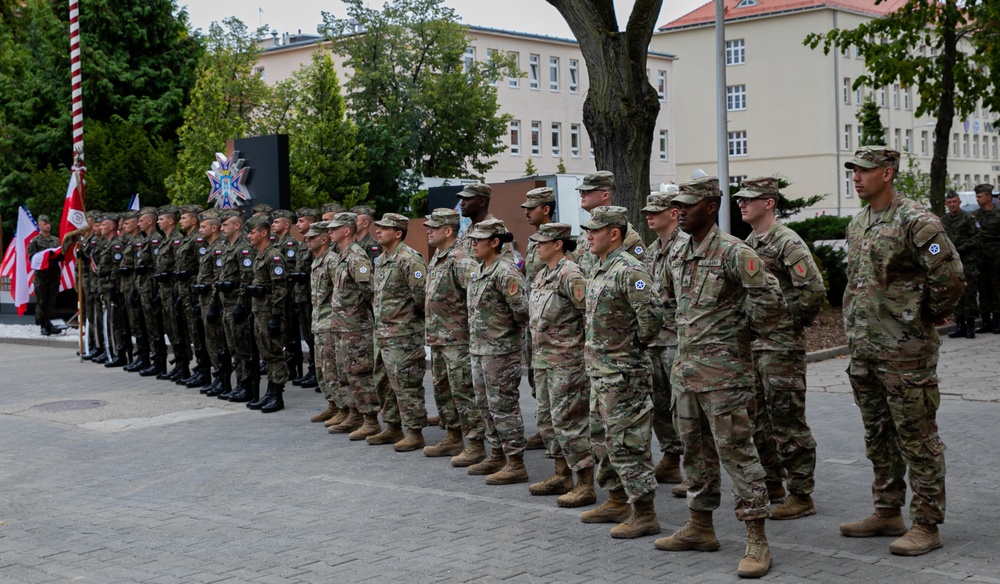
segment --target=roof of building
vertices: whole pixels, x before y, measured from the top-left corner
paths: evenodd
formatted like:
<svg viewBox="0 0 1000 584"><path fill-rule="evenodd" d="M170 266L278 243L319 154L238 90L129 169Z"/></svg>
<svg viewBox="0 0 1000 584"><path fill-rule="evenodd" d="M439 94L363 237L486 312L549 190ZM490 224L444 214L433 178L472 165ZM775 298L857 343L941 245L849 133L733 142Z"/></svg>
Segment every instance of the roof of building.
<svg viewBox="0 0 1000 584"><path fill-rule="evenodd" d="M877 5L871 0L724 0L724 14L727 22L774 15L783 13L796 12L821 8L828 8L875 16L881 16L894 11L905 4L907 0L887 0ZM658 28L660 32L715 24L715 1L711 0L698 8Z"/></svg>

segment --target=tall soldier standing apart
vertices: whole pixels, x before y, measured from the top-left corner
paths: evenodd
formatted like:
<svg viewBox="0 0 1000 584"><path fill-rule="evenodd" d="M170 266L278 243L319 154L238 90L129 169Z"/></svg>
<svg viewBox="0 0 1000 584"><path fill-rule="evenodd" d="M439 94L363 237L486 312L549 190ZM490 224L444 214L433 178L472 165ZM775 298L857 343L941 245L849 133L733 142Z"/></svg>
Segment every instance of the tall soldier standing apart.
<svg viewBox="0 0 1000 584"><path fill-rule="evenodd" d="M253 332L250 322L250 299L246 289L253 284L253 263L257 252L243 232L242 214L235 210L225 210L220 213L222 238L225 242L222 270L218 272L215 286L219 293L222 305L222 318L226 343L234 361L236 384L231 392L219 394L218 398L238 403L244 403L258 400L260 375L253 344Z"/></svg>
<svg viewBox="0 0 1000 584"><path fill-rule="evenodd" d="M1000 245L1000 210L994 203L993 186L989 184L980 184L974 188L976 199L980 207L973 212L979 228L981 246L976 261L980 276L978 281L979 305L984 323L974 332L1000 334L1000 255L996 251Z"/></svg>
<svg viewBox="0 0 1000 584"><path fill-rule="evenodd" d="M47 336L54 333L49 322L54 318L54 306L59 289L60 271L60 262L52 258L47 269L34 270L34 292L36 300L36 323L40 325L41 336ZM39 215L37 222L40 233L28 244L27 255L29 260L35 254L43 250L60 246L59 240L51 234L51 223L47 215ZM56 256L61 259L61 252Z"/></svg>
<svg viewBox="0 0 1000 584"><path fill-rule="evenodd" d="M892 554L920 555L943 546L937 526L945 520L945 446L939 437L936 416L940 399L936 371L940 341L934 324L952 313L965 287L961 262L939 219L924 207L896 193L893 184L899 168L900 152L879 145L859 149L845 166L853 171L854 190L868 205L852 219L847 232L848 254L847 270L848 282L844 297L844 320L850 354L849 377L865 428L866 456L872 461L875 477L872 485L875 513L859 522L841 524L841 533L850 537L904 535L889 545ZM907 531L900 511L906 496L906 471L913 493L910 509L913 526Z"/></svg>
<svg viewBox="0 0 1000 584"><path fill-rule="evenodd" d="M248 239L258 252L253 263L253 283L245 291L251 296L255 336L262 359L266 360L268 384L265 395L247 404L247 408L259 410L263 413L271 413L284 409L283 396L284 386L288 379L288 371L283 352L284 342L283 329L285 320L288 289L287 284L287 264L284 256L270 245L270 225L266 217L254 217L248 223L249 230Z"/></svg>
<svg viewBox="0 0 1000 584"><path fill-rule="evenodd" d="M954 190L949 190L945 197L946 212L941 218L944 229L961 257L967 286L955 310L956 329L949 334L949 338L975 338L976 328L975 324L979 314L978 293L978 281L980 277L977 258L980 246L979 230L975 219L972 214L961 209L961 199Z"/></svg>

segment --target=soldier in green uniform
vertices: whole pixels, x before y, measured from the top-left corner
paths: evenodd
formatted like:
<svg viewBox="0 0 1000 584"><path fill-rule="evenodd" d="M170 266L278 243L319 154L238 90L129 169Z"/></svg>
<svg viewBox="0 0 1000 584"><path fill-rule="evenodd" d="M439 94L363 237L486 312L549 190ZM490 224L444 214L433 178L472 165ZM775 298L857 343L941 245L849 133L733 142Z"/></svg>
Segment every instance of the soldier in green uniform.
<svg viewBox="0 0 1000 584"><path fill-rule="evenodd" d="M357 231L355 237L355 242L359 244L373 263L382 252L382 248L375 240L370 233L370 229L374 216L374 211L369 205L359 205L352 208L350 212L356 214L357 218Z"/></svg>
<svg viewBox="0 0 1000 584"><path fill-rule="evenodd" d="M759 335L751 342L757 379L754 441L766 473L765 481L770 502L781 503L770 512L770 519L794 519L816 513L811 494L815 486L816 443L806 419L806 350L805 327L811 325L825 303L826 291L823 279L808 247L799 235L776 220L775 211L779 195L777 178L757 177L744 180L736 196L743 220L754 228L745 242L758 254L768 272L776 277L788 310L771 326L769 335ZM786 477L789 495L786 499L782 482Z"/></svg>
<svg viewBox="0 0 1000 584"><path fill-rule="evenodd" d="M204 211L203 207L196 205L186 205L181 208L179 231L184 234L182 243L174 248L175 261L174 276L177 296L180 300L179 309L183 317L187 340L192 348L196 366L190 376L178 379L177 383L192 388L205 386L209 383L212 363L208 352L203 323L203 311L207 309L199 304L200 296L191 288L199 273L199 258L208 254L208 245L199 232L199 215Z"/></svg>
<svg viewBox="0 0 1000 584"><path fill-rule="evenodd" d="M980 246L976 260L979 276L977 284L979 295L979 306L982 314L983 324L974 332L1000 334L1000 255L995 252L1000 244L1000 209L994 203L993 186L989 184L980 184L974 188L976 199L980 207L973 212L979 230Z"/></svg>
<svg viewBox="0 0 1000 584"><path fill-rule="evenodd" d="M214 378L199 391L210 397L228 393L233 390L231 379L232 370L230 354L227 348L222 317L223 307L214 285L224 268L226 243L221 237L221 221L217 211L211 210L200 214L198 258L199 256L198 272L191 286L196 295L196 303L200 306L201 324L205 337L205 346L210 363L214 370Z"/></svg>
<svg viewBox="0 0 1000 584"><path fill-rule="evenodd" d="M145 207L140 209L138 222L140 233L134 244L137 283L143 316L143 320L146 324L152 356L150 365L139 371L140 376L157 376L166 372L167 352L164 336L163 313L158 282L153 278L156 271L155 258L162 240L162 233L157 230L158 216L156 207Z"/></svg>
<svg viewBox="0 0 1000 584"><path fill-rule="evenodd" d="M55 332L51 327L50 321L54 318L54 307L60 284L60 261L62 255L61 251L51 258L48 269L34 270L34 293L36 301L35 316L42 336L47 336ZM37 221L39 233L29 244L27 250L28 259L45 249L61 247L58 239L51 234L51 223L47 215L39 215Z"/></svg>
<svg viewBox="0 0 1000 584"><path fill-rule="evenodd" d="M189 363L191 358L190 346L187 340L183 317L180 313L180 300L177 294L174 278L175 266L175 249L180 249L185 237L177 228L179 209L170 205L159 207L157 223L163 235L157 248L153 250L155 258L155 268L154 279L158 285L158 302L161 306L164 328L173 350L175 366L168 372L157 375L157 379L163 379L173 381L190 377Z"/></svg>
<svg viewBox="0 0 1000 584"><path fill-rule="evenodd" d="M104 240L96 259L101 286L102 301L107 321L107 332L114 347L105 363L105 367L124 367L131 359L132 345L124 303L124 298L121 292L121 276L119 269L127 249L118 232L120 215L113 213L104 214L101 221Z"/></svg>
<svg viewBox="0 0 1000 584"><path fill-rule="evenodd" d="M91 230L81 238L79 248L81 265L81 275L83 290L83 310L85 315L81 318L87 322L87 340L91 350L82 357L93 362L104 362L107 358L103 329L103 313L97 275L97 266L95 258L102 236L102 229L100 225L100 219L103 213L96 210L86 211L86 216L91 225Z"/></svg>
<svg viewBox="0 0 1000 584"><path fill-rule="evenodd" d="M313 388L318 386L316 367L316 353L313 334L311 330L312 320L312 307L310 291L310 278L313 256L309 251L307 243L304 236L302 241L298 246L295 263L290 265L294 269L289 278L293 283L292 294L296 309L299 330L309 349L308 369L301 377L292 380L291 384L307 388ZM308 233L310 225L318 220L319 211L309 208L299 208L296 213L296 227L303 236Z"/></svg>
<svg viewBox="0 0 1000 584"><path fill-rule="evenodd" d="M137 257L135 251L135 245L141 234L138 221L138 211L129 211L123 214L122 230L123 254L119 269L121 280L121 290L131 332L135 339L135 357L133 361L124 367L125 371L133 372L149 367L149 355L150 349L148 331L142 314L138 277L136 273Z"/></svg>
<svg viewBox="0 0 1000 584"><path fill-rule="evenodd" d="M260 397L259 388L260 377L259 366L253 340L254 333L251 322L250 299L246 289L253 284L253 262L258 252L243 233L243 215L234 209L220 212L222 238L225 242L222 267L216 274L217 279L214 285L219 294L222 307L222 320L226 345L233 359L236 383L231 392L221 393L217 398L238 403L257 401Z"/></svg>
<svg viewBox="0 0 1000 584"><path fill-rule="evenodd" d="M978 292L977 284L980 276L978 268L977 254L980 246L979 230L975 219L972 214L961 209L961 199L955 191L949 190L945 197L946 212L941 218L944 229L960 256L963 266L966 288L955 310L956 329L949 334L949 338L975 338L976 328L975 323L979 315Z"/></svg>
<svg viewBox="0 0 1000 584"><path fill-rule="evenodd" d="M284 352L290 379L298 379L302 377L303 356L301 344L302 339L292 285L295 281L290 281L289 286L289 294L286 299L283 321L285 340L285 348ZM280 209L274 211L271 227L271 235L272 243L276 251L282 255L291 273L295 272L298 261L299 243L291 234L291 227L296 218L296 214L288 210Z"/></svg>
<svg viewBox="0 0 1000 584"><path fill-rule="evenodd" d="M577 187L581 202L581 208L589 212L598 207L611 205L615 190L615 177L610 171L599 171L585 176L582 183ZM581 231L577 240L577 251L569 257L583 268L585 274L591 274L596 264L596 258L588 250L588 237L586 231ZM627 224L627 231L621 246L637 259L644 261L646 251L644 243L636 230L631 224Z"/></svg>
<svg viewBox="0 0 1000 584"><path fill-rule="evenodd" d="M252 299L252 309L254 316L254 332L261 358L267 361L268 386L265 395L247 404L247 408L259 410L263 413L271 413L284 409L283 396L284 386L288 379L288 370L283 351L285 337L284 332L288 292L286 259L270 242L270 225L266 217L254 217L248 223L248 240L257 251L253 264L253 282L245 290Z"/></svg>
<svg viewBox="0 0 1000 584"><path fill-rule="evenodd" d="M868 203L848 226L847 285L844 298L844 320L850 354L849 377L865 428L866 456L872 461L875 478L872 484L875 512L861 521L840 525L841 533L851 537L903 535L888 546L897 555L920 555L943 546L937 526L945 520L945 446L938 434L936 413L940 398L936 371L940 341L934 324L952 313L965 287L962 264L939 219L926 208L896 192L893 185L899 168L900 152L881 146L869 146L859 149L845 167L852 170L855 189L860 199ZM913 493L910 506L912 526L908 532L900 510L905 501L907 473Z"/></svg>

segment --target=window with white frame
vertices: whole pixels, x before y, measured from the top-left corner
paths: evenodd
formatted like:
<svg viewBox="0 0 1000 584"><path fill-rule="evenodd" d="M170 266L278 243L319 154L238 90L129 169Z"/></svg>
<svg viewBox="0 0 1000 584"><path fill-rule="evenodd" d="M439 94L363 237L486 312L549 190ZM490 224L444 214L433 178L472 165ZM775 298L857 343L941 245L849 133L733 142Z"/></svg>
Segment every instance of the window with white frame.
<svg viewBox="0 0 1000 584"><path fill-rule="evenodd" d="M658 70L657 75L657 91L658 97L661 102L666 100L666 91L667 87L666 78L666 71L662 70Z"/></svg>
<svg viewBox="0 0 1000 584"><path fill-rule="evenodd" d="M927 131L921 131L920 146L920 153L925 156L927 152Z"/></svg>
<svg viewBox="0 0 1000 584"><path fill-rule="evenodd" d="M853 178L853 171L847 170L844 177L845 183L845 196L848 198L853 197L854 193Z"/></svg>
<svg viewBox="0 0 1000 584"><path fill-rule="evenodd" d="M540 89L539 73L540 75L539 66L539 55L535 54L529 54L529 88L535 90Z"/></svg>
<svg viewBox="0 0 1000 584"><path fill-rule="evenodd" d="M963 143L962 154L963 157L969 157L969 138L968 134L964 134L962 140Z"/></svg>
<svg viewBox="0 0 1000 584"><path fill-rule="evenodd" d="M896 129L894 132L894 149L900 152L901 134L900 129Z"/></svg>
<svg viewBox="0 0 1000 584"><path fill-rule="evenodd" d="M843 149L849 151L851 150L851 143L853 131L852 129L852 125L848 124L845 125L844 134Z"/></svg>
<svg viewBox="0 0 1000 584"><path fill-rule="evenodd" d="M969 174L965 174L967 175L964 175L964 190L971 190L973 186L973 184L971 180L971 176Z"/></svg>
<svg viewBox="0 0 1000 584"><path fill-rule="evenodd" d="M519 52L508 52L509 56L513 58L513 64L515 70L520 71ZM519 77L509 77L508 84L510 88L519 88Z"/></svg>
<svg viewBox="0 0 1000 584"><path fill-rule="evenodd" d="M666 161L670 158L668 156L669 144L669 137L668 130L663 129L659 131L659 159L662 161Z"/></svg>
<svg viewBox="0 0 1000 584"><path fill-rule="evenodd" d="M979 137L980 136L977 135L973 136L973 158L978 158L979 156Z"/></svg>
<svg viewBox="0 0 1000 584"><path fill-rule="evenodd" d="M265 73L265 68L263 67L256 67L255 70L258 76L262 80L266 78Z"/></svg>
<svg viewBox="0 0 1000 584"><path fill-rule="evenodd" d="M904 149L908 152L912 151L912 129L906 129L904 136Z"/></svg>
<svg viewBox="0 0 1000 584"><path fill-rule="evenodd" d="M862 138L863 134L862 130L862 126L860 123L857 127L856 139L856 143L859 147L859 149L862 144Z"/></svg>
<svg viewBox="0 0 1000 584"><path fill-rule="evenodd" d="M578 93L579 89L579 61L576 59L569 59L569 66L568 70L569 74L569 91L572 93Z"/></svg>
<svg viewBox="0 0 1000 584"><path fill-rule="evenodd" d="M744 39L735 39L733 40L727 40L725 44L726 66L745 64L745 46Z"/></svg>
<svg viewBox="0 0 1000 584"><path fill-rule="evenodd" d="M994 160L998 159L998 138L993 136L992 141L992 156Z"/></svg>
<svg viewBox="0 0 1000 584"><path fill-rule="evenodd" d="M864 100L863 89L860 87L855 90L855 101L856 105L862 105Z"/></svg>
<svg viewBox="0 0 1000 584"><path fill-rule="evenodd" d="M893 86L893 94L892 98L893 102L893 109L900 109L900 100L899 102L900 94L900 87L898 83Z"/></svg>
<svg viewBox="0 0 1000 584"><path fill-rule="evenodd" d="M559 57L550 57L549 65L550 91L557 92L559 91Z"/></svg>
<svg viewBox="0 0 1000 584"><path fill-rule="evenodd" d="M521 153L520 120L511 120L510 125L510 151L511 155L519 156Z"/></svg>
<svg viewBox="0 0 1000 584"><path fill-rule="evenodd" d="M849 77L845 77L843 81L843 104L850 105L851 101L850 97L851 93L851 80Z"/></svg>
<svg viewBox="0 0 1000 584"><path fill-rule="evenodd" d="M746 109L746 92L745 85L737 85L727 86L727 111L738 111Z"/></svg>
<svg viewBox="0 0 1000 584"><path fill-rule="evenodd" d="M570 129L570 145L571 149L570 153L573 158L580 158L580 124L571 124Z"/></svg>
<svg viewBox="0 0 1000 584"><path fill-rule="evenodd" d="M555 122L551 124L551 153L553 157L559 157L561 154L561 123Z"/></svg>
<svg viewBox="0 0 1000 584"><path fill-rule="evenodd" d="M954 135L953 133L952 150L952 156L958 156L959 152L959 136L956 132Z"/></svg>
<svg viewBox="0 0 1000 584"><path fill-rule="evenodd" d="M463 72L468 73L471 71L475 60L476 52L475 47L467 47L465 51L464 58Z"/></svg>
<svg viewBox="0 0 1000 584"><path fill-rule="evenodd" d="M541 121L532 121L531 124L531 136L530 134L532 152L532 156L541 156Z"/></svg>
<svg viewBox="0 0 1000 584"><path fill-rule="evenodd" d="M879 90L880 107L887 107L886 98L886 91L885 87L881 87Z"/></svg>
<svg viewBox="0 0 1000 584"><path fill-rule="evenodd" d="M748 154L747 139L747 135L746 131L736 131L728 133L728 152L729 156L737 157L738 156L745 156Z"/></svg>
<svg viewBox="0 0 1000 584"><path fill-rule="evenodd" d="M911 90L908 86L902 88L903 108L905 110L910 110L910 94Z"/></svg>

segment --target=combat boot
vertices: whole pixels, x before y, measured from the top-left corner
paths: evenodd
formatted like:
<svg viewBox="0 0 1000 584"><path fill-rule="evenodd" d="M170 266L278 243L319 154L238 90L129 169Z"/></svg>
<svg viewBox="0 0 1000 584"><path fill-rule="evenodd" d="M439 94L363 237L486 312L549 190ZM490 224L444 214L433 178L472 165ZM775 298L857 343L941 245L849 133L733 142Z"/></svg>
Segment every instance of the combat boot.
<svg viewBox="0 0 1000 584"><path fill-rule="evenodd" d="M331 434L349 433L359 428L363 425L364 420L359 411L355 408L350 408L347 416L337 425L328 427L327 431Z"/></svg>
<svg viewBox="0 0 1000 584"><path fill-rule="evenodd" d="M315 364L310 363L308 370L306 374L301 380L299 385L304 388L314 388L318 387L318 383Z"/></svg>
<svg viewBox="0 0 1000 584"><path fill-rule="evenodd" d="M966 332L966 338L973 339L975 338L975 319L969 319L967 323Z"/></svg>
<svg viewBox="0 0 1000 584"><path fill-rule="evenodd" d="M273 383L269 382L268 387L268 391L271 395L271 397L266 403L261 406L260 411L265 414L279 411L284 409L283 396L284 384Z"/></svg>
<svg viewBox="0 0 1000 584"><path fill-rule="evenodd" d="M955 329L947 335L950 338L958 338L965 337L968 330L966 322L963 320L957 320Z"/></svg>
<svg viewBox="0 0 1000 584"><path fill-rule="evenodd" d="M423 448L423 454L428 457L433 457L456 456L462 453L465 447L461 430L457 429L448 429L445 438L436 444L431 446L427 446Z"/></svg>
<svg viewBox="0 0 1000 584"><path fill-rule="evenodd" d="M900 536L907 532L900 508L896 507L890 508L876 508L873 514L861 521L841 524L840 529L842 535L849 537Z"/></svg>
<svg viewBox="0 0 1000 584"><path fill-rule="evenodd" d="M370 436L373 436L381 432L381 427L378 421L378 413L364 414L364 421L362 426L348 435L350 441L358 441L363 440Z"/></svg>
<svg viewBox="0 0 1000 584"><path fill-rule="evenodd" d="M527 482L529 478L527 471L523 463L523 454L516 454L507 457L505 465L498 471L487 476L485 480L487 485L506 485Z"/></svg>
<svg viewBox="0 0 1000 584"><path fill-rule="evenodd" d="M467 473L470 475L488 475L496 472L502 469L506 464L506 459L500 447L496 447L491 449L489 457L476 464L468 466Z"/></svg>
<svg viewBox="0 0 1000 584"><path fill-rule="evenodd" d="M409 427L404 438L393 445L395 452L410 452L418 449L422 449L425 445L425 441L422 432L422 428Z"/></svg>
<svg viewBox="0 0 1000 584"><path fill-rule="evenodd" d="M236 392L232 386L230 373L228 372L219 372L217 376L217 381L220 385L217 397L225 395L233 396ZM229 399L228 397L223 399Z"/></svg>
<svg viewBox="0 0 1000 584"><path fill-rule="evenodd" d="M105 348L102 352L91 359L91 362L97 364L102 364L106 362L111 358L109 353Z"/></svg>
<svg viewBox="0 0 1000 584"><path fill-rule="evenodd" d="M937 525L920 523L913 523L912 528L902 537L892 542L889 547L891 554L907 556L916 556L925 554L935 549L941 548L943 544Z"/></svg>
<svg viewBox="0 0 1000 584"><path fill-rule="evenodd" d="M377 434L367 437L366 442L371 445L378 445L393 444L403 439L404 435L403 435L400 423L387 423L386 427Z"/></svg>
<svg viewBox="0 0 1000 584"><path fill-rule="evenodd" d="M682 498L686 497L691 484L689 479L685 479L680 483L671 488L671 493L676 497Z"/></svg>
<svg viewBox="0 0 1000 584"><path fill-rule="evenodd" d="M206 395L213 391L212 396L217 396L223 393L221 390L220 372L217 370L211 374L212 381L200 389L199 393Z"/></svg>
<svg viewBox="0 0 1000 584"><path fill-rule="evenodd" d="M130 372L140 372L150 366L150 362L147 354L142 354L136 355L135 360L124 368L125 371Z"/></svg>
<svg viewBox="0 0 1000 584"><path fill-rule="evenodd" d="M720 545L714 530L712 511L704 511L690 510L690 516L683 526L668 537L661 538L654 540L654 546L658 549L670 551L684 551L691 550L711 552L719 549Z"/></svg>
<svg viewBox="0 0 1000 584"><path fill-rule="evenodd" d="M120 351L114 358L107 361L103 364L106 368L110 368L123 367L127 365L130 360L130 352L124 351Z"/></svg>
<svg viewBox="0 0 1000 584"><path fill-rule="evenodd" d="M247 409L256 410L261 409L264 405L270 401L273 395L273 384L269 381L265 394L246 404ZM256 386L258 395L259 393L259 377Z"/></svg>
<svg viewBox="0 0 1000 584"><path fill-rule="evenodd" d="M205 374L209 367L202 367L200 371L193 372L192 375L182 381L185 386L189 388L201 387L208 383L208 376Z"/></svg>
<svg viewBox="0 0 1000 584"><path fill-rule="evenodd" d="M591 466L577 471L577 483L569 492L557 498L557 506L567 508L575 508L596 503L596 495L593 482L594 468Z"/></svg>
<svg viewBox="0 0 1000 584"><path fill-rule="evenodd" d="M536 433L528 438L526 442L526 450L541 450L545 449L545 444L540 432L536 432Z"/></svg>
<svg viewBox="0 0 1000 584"><path fill-rule="evenodd" d="M974 332L979 333L987 333L992 332L994 324L993 320L993 316L987 312L982 312L982 319L983 323L980 327L976 328Z"/></svg>
<svg viewBox="0 0 1000 584"><path fill-rule="evenodd" d="M309 419L313 423L318 423L325 422L330 419L339 412L339 408L332 402L327 402L327 406L325 410Z"/></svg>
<svg viewBox="0 0 1000 584"><path fill-rule="evenodd" d="M747 537L747 542L744 555L739 563L737 572L740 577L757 578L764 576L770 569L772 562L772 558L766 537L763 519L746 521Z"/></svg>
<svg viewBox="0 0 1000 584"><path fill-rule="evenodd" d="M623 488L609 491L609 498L601 505L591 510L586 511L580 514L580 520L585 523L619 523L625 520L631 513L631 507L628 503L628 498Z"/></svg>
<svg viewBox="0 0 1000 584"><path fill-rule="evenodd" d="M783 502L770 511L770 518L774 520L790 520L815 514L816 510L810 495L792 492Z"/></svg>
<svg viewBox="0 0 1000 584"><path fill-rule="evenodd" d="M339 425L341 423L349 416L350 412L350 408L342 407L330 418L324 424L327 428Z"/></svg>
<svg viewBox="0 0 1000 584"><path fill-rule="evenodd" d="M673 453L665 452L656 467L654 473L657 482L663 484L676 484L681 483L683 479L680 469L680 455Z"/></svg>
<svg viewBox="0 0 1000 584"><path fill-rule="evenodd" d="M470 438L467 445L463 451L456 456L451 458L451 465L455 467L468 467L486 460L486 452L483 439Z"/></svg>
<svg viewBox="0 0 1000 584"><path fill-rule="evenodd" d="M139 374L142 377L147 377L154 376L158 378L160 374L166 371L165 362L165 358L159 354L153 357L154 358L151 364L147 368L140 371Z"/></svg>
<svg viewBox="0 0 1000 584"><path fill-rule="evenodd" d="M566 462L565 458L556 457L554 475L542 481L529 486L530 495L541 496L560 495L568 493L573 487L572 472Z"/></svg>
<svg viewBox="0 0 1000 584"><path fill-rule="evenodd" d="M189 363L185 362L178 365L181 369L176 379L173 379L174 383L179 385L186 386L186 380L193 376L189 367Z"/></svg>
<svg viewBox="0 0 1000 584"><path fill-rule="evenodd" d="M230 393L226 394L220 394L217 399L222 399L236 403L245 403L251 400L248 387L250 382L250 378L239 378L236 385Z"/></svg>
<svg viewBox="0 0 1000 584"><path fill-rule="evenodd" d="M773 504L777 504L783 501L786 496L786 491L783 485L780 481L776 482L766 481L766 485L769 501Z"/></svg>
<svg viewBox="0 0 1000 584"><path fill-rule="evenodd" d="M636 500L632 507L632 512L626 520L610 530L610 535L617 539L630 539L648 535L655 535L662 531L656 514L654 505L655 491L646 494Z"/></svg>
<svg viewBox="0 0 1000 584"><path fill-rule="evenodd" d="M171 370L162 372L156 376L157 380L175 380L180 373L180 365L176 364Z"/></svg>

